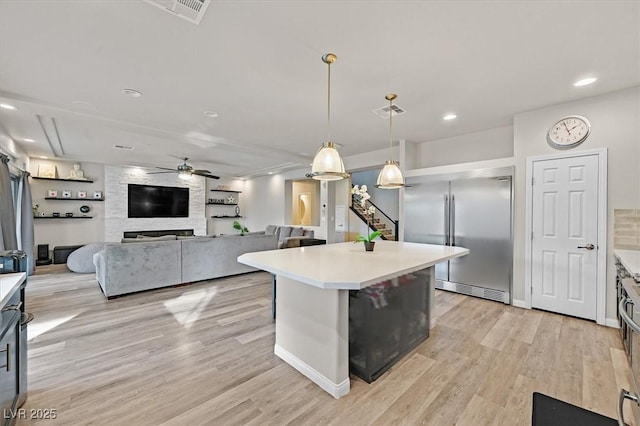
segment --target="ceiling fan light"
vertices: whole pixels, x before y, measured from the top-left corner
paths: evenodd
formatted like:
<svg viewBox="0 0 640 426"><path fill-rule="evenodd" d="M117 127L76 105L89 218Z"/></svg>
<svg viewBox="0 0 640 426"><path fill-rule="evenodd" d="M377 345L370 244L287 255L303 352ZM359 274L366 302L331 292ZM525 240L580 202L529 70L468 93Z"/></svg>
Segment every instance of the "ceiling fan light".
<svg viewBox="0 0 640 426"><path fill-rule="evenodd" d="M390 160L385 162L385 166L383 168L380 172L375 187L383 189L397 189L405 186L404 180L400 169L397 162Z"/></svg>
<svg viewBox="0 0 640 426"><path fill-rule="evenodd" d="M348 177L348 175L345 171L343 162L333 142L328 142L327 146L322 146L313 159L311 177L317 180L328 180L326 181L339 180Z"/></svg>
<svg viewBox="0 0 640 426"><path fill-rule="evenodd" d="M191 174L189 171L185 170L180 170L178 173L178 177L181 179L185 180L189 180L191 178Z"/></svg>

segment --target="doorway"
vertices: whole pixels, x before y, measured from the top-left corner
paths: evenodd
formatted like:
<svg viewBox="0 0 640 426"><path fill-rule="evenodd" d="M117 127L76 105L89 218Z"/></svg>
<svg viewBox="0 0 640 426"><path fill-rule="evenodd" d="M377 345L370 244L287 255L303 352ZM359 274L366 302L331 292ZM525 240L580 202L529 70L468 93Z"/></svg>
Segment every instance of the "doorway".
<svg viewBox="0 0 640 426"><path fill-rule="evenodd" d="M528 298L526 306L597 321L600 325L605 323L606 252L606 150L599 150L531 158L527 160L527 240L525 252L526 266L525 294Z"/></svg>

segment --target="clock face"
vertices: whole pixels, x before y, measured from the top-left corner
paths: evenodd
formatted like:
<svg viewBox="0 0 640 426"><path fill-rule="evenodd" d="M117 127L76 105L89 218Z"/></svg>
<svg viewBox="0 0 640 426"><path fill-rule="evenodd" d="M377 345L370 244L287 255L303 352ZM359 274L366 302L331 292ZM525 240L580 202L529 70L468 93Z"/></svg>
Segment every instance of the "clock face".
<svg viewBox="0 0 640 426"><path fill-rule="evenodd" d="M563 149L575 147L588 138L591 128L589 121L585 118L580 116L569 116L561 119L548 130L548 141L550 145L556 148Z"/></svg>

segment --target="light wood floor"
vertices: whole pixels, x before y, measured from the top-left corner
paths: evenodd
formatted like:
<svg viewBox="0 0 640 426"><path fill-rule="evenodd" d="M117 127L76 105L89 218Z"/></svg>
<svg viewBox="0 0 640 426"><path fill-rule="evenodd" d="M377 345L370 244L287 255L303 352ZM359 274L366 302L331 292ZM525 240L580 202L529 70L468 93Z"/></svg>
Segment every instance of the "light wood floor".
<svg viewBox="0 0 640 426"><path fill-rule="evenodd" d="M544 312L526 310L446 292L436 292L437 324L426 341L372 385L353 377L351 393L337 401L273 354L274 324L270 317L270 275L260 272L123 297L109 301L102 296L93 275L72 274L55 268L48 273L31 277L27 292L27 307L36 317L29 327L29 397L24 409L56 409L58 419L41 424L152 425L164 424L339 425L400 424L455 425L530 425L532 392L538 391L614 418L619 387L629 388L629 370L617 331L589 322ZM21 420L17 424L33 424L36 420Z"/></svg>

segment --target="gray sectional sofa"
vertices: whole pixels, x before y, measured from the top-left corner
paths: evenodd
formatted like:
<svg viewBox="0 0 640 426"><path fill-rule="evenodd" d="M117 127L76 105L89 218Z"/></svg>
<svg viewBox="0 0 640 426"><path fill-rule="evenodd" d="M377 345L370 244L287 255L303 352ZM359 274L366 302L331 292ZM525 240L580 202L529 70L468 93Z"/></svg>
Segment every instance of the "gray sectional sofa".
<svg viewBox="0 0 640 426"><path fill-rule="evenodd" d="M119 243L105 243L105 249L95 254L93 259L96 267L96 277L105 296L109 298L135 292L255 271L255 269L237 262L237 257L244 253L276 249L278 244L276 235L233 235L214 238L208 237L184 237L180 239L160 237L156 239L141 239Z"/></svg>

